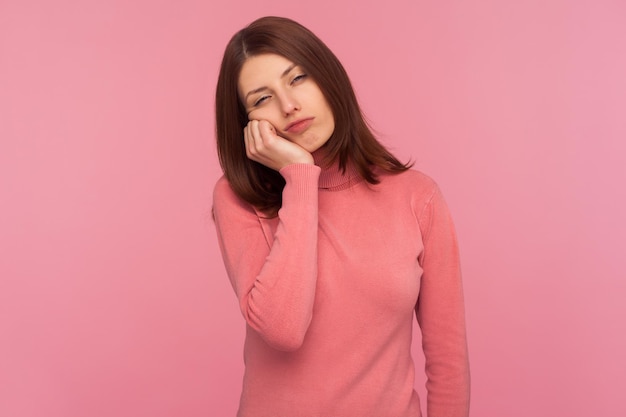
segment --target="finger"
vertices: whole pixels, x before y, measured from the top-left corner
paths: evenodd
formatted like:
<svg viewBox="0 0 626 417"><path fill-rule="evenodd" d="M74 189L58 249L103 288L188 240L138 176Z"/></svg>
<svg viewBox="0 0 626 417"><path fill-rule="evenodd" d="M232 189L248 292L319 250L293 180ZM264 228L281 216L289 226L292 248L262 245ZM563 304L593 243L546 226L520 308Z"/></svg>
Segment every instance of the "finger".
<svg viewBox="0 0 626 417"><path fill-rule="evenodd" d="M252 142L250 128L250 123L249 123L244 127L243 132L244 136L243 141L244 139L244 145L247 157L250 158L251 154L250 149Z"/></svg>
<svg viewBox="0 0 626 417"><path fill-rule="evenodd" d="M256 120L250 122L250 128L251 136L255 152L262 152L266 145L260 131L260 121Z"/></svg>
<svg viewBox="0 0 626 417"><path fill-rule="evenodd" d="M265 120L263 120L259 122L259 131L261 135L265 141L266 144L268 140L273 140L276 135L276 130L273 125L269 122Z"/></svg>
<svg viewBox="0 0 626 417"><path fill-rule="evenodd" d="M263 140L259 131L259 121L253 120L248 123L248 152L249 158L260 162L265 146Z"/></svg>
<svg viewBox="0 0 626 417"><path fill-rule="evenodd" d="M247 156L251 159L255 159L256 161L259 151L259 144L258 121L254 120L248 123L245 129L244 138L245 139L246 151Z"/></svg>

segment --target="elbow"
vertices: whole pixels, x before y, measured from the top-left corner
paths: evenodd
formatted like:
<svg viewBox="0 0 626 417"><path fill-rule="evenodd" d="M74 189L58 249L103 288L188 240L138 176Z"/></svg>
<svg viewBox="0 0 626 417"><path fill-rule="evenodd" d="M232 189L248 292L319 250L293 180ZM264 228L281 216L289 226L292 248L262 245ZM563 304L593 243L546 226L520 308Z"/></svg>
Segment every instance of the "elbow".
<svg viewBox="0 0 626 417"><path fill-rule="evenodd" d="M263 311L264 314L260 314L254 309L249 307L246 311L245 316L249 326L271 347L278 350L288 352L292 352L301 348L304 343L312 318L312 309L300 309L300 311L291 311L287 314L284 310L280 311Z"/></svg>
<svg viewBox="0 0 626 417"><path fill-rule="evenodd" d="M294 352L300 349L304 342L305 337L305 333L301 331L301 335L296 332L286 335L265 335L264 340L274 349L286 352Z"/></svg>
<svg viewBox="0 0 626 417"><path fill-rule="evenodd" d="M270 322L266 322L261 325L256 326L252 325L255 330L269 346L277 350L288 352L294 352L301 348L304 343L309 326L311 317L309 316L298 323L293 321L286 322L282 320Z"/></svg>
<svg viewBox="0 0 626 417"><path fill-rule="evenodd" d="M299 350L304 343L311 319L311 315L301 320L293 321L283 321L275 322L274 325L268 326L262 334L265 340L272 348L287 352L293 352Z"/></svg>

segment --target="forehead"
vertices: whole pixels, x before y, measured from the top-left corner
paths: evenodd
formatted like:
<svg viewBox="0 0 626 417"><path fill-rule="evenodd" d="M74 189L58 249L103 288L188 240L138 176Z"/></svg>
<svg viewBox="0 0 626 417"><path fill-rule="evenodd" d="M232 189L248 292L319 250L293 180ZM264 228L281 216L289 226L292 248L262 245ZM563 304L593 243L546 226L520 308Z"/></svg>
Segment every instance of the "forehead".
<svg viewBox="0 0 626 417"><path fill-rule="evenodd" d="M260 87L267 86L267 84L280 79L286 69L293 65L293 62L282 56L274 54L261 54L250 57L244 62L240 72L238 82L239 92L244 94L248 91Z"/></svg>

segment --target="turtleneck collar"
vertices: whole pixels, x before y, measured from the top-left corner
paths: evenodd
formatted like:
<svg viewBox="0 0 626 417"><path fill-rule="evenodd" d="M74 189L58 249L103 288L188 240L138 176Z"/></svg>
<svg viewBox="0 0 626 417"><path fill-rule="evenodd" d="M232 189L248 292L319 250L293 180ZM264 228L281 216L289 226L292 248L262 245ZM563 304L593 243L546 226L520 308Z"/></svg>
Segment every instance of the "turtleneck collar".
<svg viewBox="0 0 626 417"><path fill-rule="evenodd" d="M363 180L360 176L355 166L349 162L344 173L342 171L339 167L338 161L331 162L331 165L324 165L324 159L327 154L325 147L323 147L313 152L312 155L314 159L315 165L320 166L321 170L319 181L319 189L322 189L330 191L337 191L349 188Z"/></svg>

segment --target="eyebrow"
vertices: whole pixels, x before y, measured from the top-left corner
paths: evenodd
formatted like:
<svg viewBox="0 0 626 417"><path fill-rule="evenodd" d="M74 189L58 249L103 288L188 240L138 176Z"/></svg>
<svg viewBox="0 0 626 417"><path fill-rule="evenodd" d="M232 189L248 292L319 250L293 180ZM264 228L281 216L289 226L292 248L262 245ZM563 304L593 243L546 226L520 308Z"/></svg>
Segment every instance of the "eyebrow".
<svg viewBox="0 0 626 417"><path fill-rule="evenodd" d="M269 88L268 87L264 86L253 90L249 91L246 95L244 99L245 101L251 95L265 90ZM283 72L279 78L283 78L291 72L291 71L298 65L294 63L287 67Z"/></svg>

